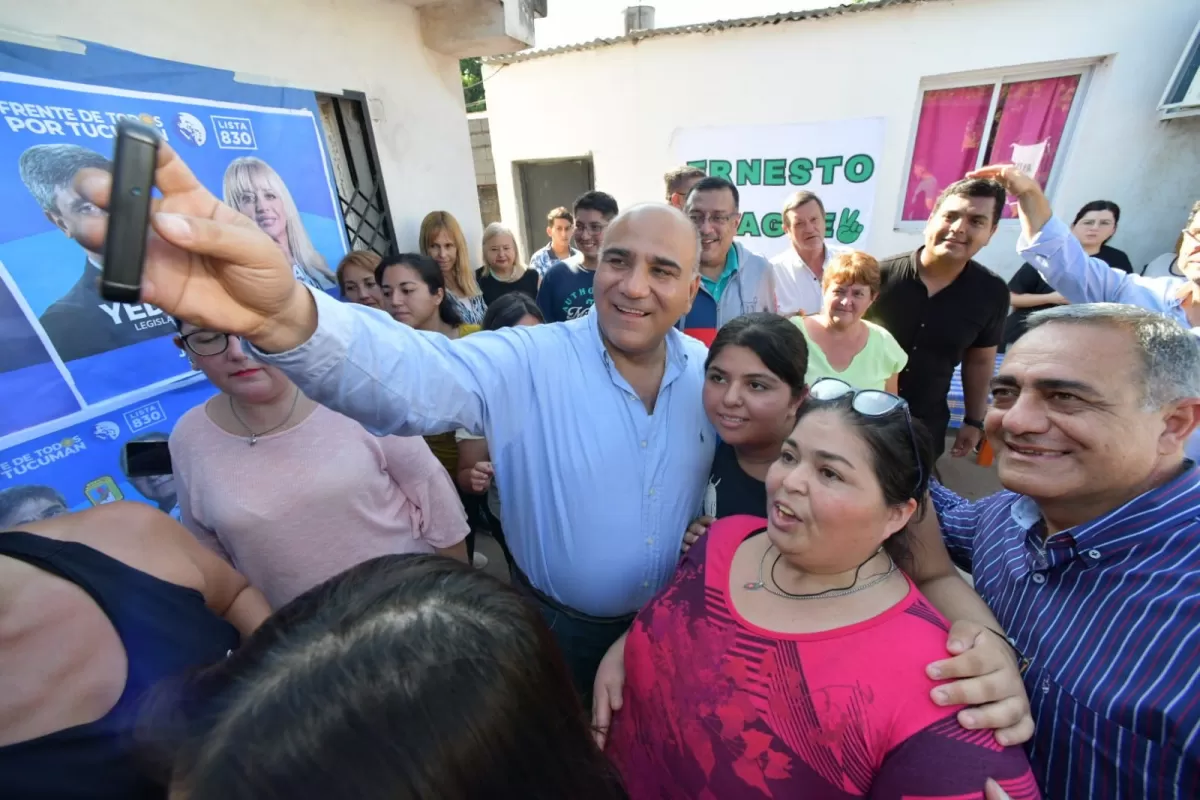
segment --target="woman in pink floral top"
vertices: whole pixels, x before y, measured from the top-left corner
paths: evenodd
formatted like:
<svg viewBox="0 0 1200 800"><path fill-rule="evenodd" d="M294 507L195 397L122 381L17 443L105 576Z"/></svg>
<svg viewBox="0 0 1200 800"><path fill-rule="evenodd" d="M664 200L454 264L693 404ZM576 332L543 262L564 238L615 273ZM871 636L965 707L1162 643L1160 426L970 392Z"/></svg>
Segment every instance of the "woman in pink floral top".
<svg viewBox="0 0 1200 800"><path fill-rule="evenodd" d="M989 777L1017 800L1040 797L1022 749L999 746L991 731L963 730L955 719L959 708L936 706L929 695L936 683L925 677L925 665L944 654L948 624L897 566L905 564L904 530L926 489L931 451L926 433L914 426L902 399L880 391L856 391L841 381L829 379L815 383L793 432L767 476L768 519L744 516L721 519L686 555L671 584L639 614L629 634L613 646L597 679L597 693L615 670L624 669L623 705L613 713L607 748L633 798L707 798L727 800L750 798L982 798Z"/></svg>

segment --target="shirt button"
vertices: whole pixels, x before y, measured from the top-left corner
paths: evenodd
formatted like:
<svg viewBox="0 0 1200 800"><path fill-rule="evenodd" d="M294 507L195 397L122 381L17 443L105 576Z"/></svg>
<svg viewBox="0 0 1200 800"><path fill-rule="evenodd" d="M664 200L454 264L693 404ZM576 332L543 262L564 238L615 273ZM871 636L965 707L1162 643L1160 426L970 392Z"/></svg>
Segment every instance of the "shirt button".
<svg viewBox="0 0 1200 800"><path fill-rule="evenodd" d="M649 489L648 494L649 496L653 496L655 494L655 490L656 489L653 488Z"/></svg>
<svg viewBox="0 0 1200 800"><path fill-rule="evenodd" d="M1095 549L1092 549L1087 552L1088 557L1094 560L1099 560L1101 557L1101 552Z"/></svg>
<svg viewBox="0 0 1200 800"><path fill-rule="evenodd" d="M646 540L646 544L648 545L652 545L654 541L652 537L648 537Z"/></svg>
<svg viewBox="0 0 1200 800"><path fill-rule="evenodd" d="M643 440L640 444L642 448L646 448L647 446L647 441Z"/></svg>
<svg viewBox="0 0 1200 800"><path fill-rule="evenodd" d="M648 581L644 581L643 584L642 584L644 588L648 588L650 584L649 583Z"/></svg>
<svg viewBox="0 0 1200 800"><path fill-rule="evenodd" d="M1051 688L1049 679L1047 678L1042 680L1041 688L1043 693L1049 693Z"/></svg>
<svg viewBox="0 0 1200 800"><path fill-rule="evenodd" d="M1033 582L1040 585L1045 583L1046 579L1045 575L1041 573L1034 573L1032 577Z"/></svg>

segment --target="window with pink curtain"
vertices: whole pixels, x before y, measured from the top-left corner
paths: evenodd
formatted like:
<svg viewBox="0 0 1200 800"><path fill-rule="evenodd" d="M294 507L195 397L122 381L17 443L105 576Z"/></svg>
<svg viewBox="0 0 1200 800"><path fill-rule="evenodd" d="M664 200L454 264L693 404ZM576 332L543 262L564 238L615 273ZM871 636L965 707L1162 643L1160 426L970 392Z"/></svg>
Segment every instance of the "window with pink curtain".
<svg viewBox="0 0 1200 800"><path fill-rule="evenodd" d="M987 114L995 84L928 91L924 93L903 209L902 220L927 220L938 195L944 187L962 178L964 173L975 168L979 150L986 134Z"/></svg>
<svg viewBox="0 0 1200 800"><path fill-rule="evenodd" d="M987 164L1015 163L1034 176L1040 185L1045 188L1059 149L1069 114L1079 86L1080 75L1073 75L1056 78L1008 83L1003 85L997 108L996 121L991 146L985 160ZM1014 201L1006 206L1004 217L1009 218L1016 217Z"/></svg>
<svg viewBox="0 0 1200 800"><path fill-rule="evenodd" d="M927 219L940 192L980 164L1017 163L1035 175L1040 184L1045 187L1057 157L1068 118L1080 84L1081 75L1076 74L1055 78L1001 83L995 114L989 119L988 112L997 83L924 92L901 218L906 221L923 221ZM1015 217L1015 205L1009 202L1004 217Z"/></svg>

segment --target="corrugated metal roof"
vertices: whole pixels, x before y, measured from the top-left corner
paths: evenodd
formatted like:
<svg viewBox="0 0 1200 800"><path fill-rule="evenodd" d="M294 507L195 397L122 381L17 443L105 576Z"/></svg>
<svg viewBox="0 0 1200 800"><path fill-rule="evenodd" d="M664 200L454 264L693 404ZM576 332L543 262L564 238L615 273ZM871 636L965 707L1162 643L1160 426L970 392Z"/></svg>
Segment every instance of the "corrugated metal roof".
<svg viewBox="0 0 1200 800"><path fill-rule="evenodd" d="M922 4L941 0L875 0L868 2L851 4L804 11L786 12L777 14L638 31L619 37L597 39L581 43L537 50L522 51L483 59L484 64L511 64L566 53L599 49L624 43L635 43L648 39L689 34L715 32L730 29L759 27L789 22L797 22L872 11L890 7Z"/></svg>

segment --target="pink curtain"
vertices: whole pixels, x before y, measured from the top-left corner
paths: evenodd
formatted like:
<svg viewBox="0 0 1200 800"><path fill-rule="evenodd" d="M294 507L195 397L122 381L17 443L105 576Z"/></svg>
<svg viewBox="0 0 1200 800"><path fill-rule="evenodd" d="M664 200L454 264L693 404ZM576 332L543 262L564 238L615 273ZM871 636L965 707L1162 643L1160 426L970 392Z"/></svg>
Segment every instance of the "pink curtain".
<svg viewBox="0 0 1200 800"><path fill-rule="evenodd" d="M986 162L991 164L1016 163L1035 173L1036 180L1045 188L1080 81L1079 74L1056 78L1008 83L1002 87L993 142ZM1004 217L1016 217L1015 202L1010 202L1006 207Z"/></svg>
<svg viewBox="0 0 1200 800"><path fill-rule="evenodd" d="M994 84L924 92L903 210L903 220L926 221L940 191L975 167L981 145Z"/></svg>

